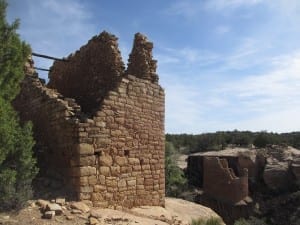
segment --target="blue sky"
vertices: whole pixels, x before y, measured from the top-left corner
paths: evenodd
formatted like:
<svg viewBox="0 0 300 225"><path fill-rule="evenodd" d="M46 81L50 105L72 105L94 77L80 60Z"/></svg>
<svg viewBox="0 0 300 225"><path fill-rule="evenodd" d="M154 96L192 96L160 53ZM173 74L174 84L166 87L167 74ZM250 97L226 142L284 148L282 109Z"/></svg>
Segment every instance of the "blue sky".
<svg viewBox="0 0 300 225"><path fill-rule="evenodd" d="M133 0L124 1L110 0L92 0L88 1L78 0L9 0L8 20L11 21L15 18L21 18L21 25L19 32L22 38L32 45L33 51L59 57L67 56L86 43L93 36L104 30L108 31L119 37L119 45L125 63L132 46L133 37L136 32L144 33L154 44L154 56L158 61L158 73L160 77L160 83L166 90L166 133L198 133L237 129L241 130L282 132L299 131L300 121L300 0L153 0L149 1ZM53 62L35 58L36 66L48 68ZM40 76L46 78L47 74L40 72Z"/></svg>

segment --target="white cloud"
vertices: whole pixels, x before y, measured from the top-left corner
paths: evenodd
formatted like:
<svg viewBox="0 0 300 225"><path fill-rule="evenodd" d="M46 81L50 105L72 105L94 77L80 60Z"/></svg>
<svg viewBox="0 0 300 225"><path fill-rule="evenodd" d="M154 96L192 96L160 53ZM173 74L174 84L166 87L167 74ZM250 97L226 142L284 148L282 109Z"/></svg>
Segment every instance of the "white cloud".
<svg viewBox="0 0 300 225"><path fill-rule="evenodd" d="M205 7L207 9L211 10L211 9L219 11L224 10L231 9L235 9L241 7L248 6L252 6L257 4L263 2L263 0L210 0L206 2Z"/></svg>
<svg viewBox="0 0 300 225"><path fill-rule="evenodd" d="M263 0L210 0L206 1L190 0L187 0L183 1L176 1L170 5L171 6L164 11L169 15L177 15L185 17L188 19L191 19L199 15L200 15L201 12L206 11L218 11L234 10L240 7L248 7L256 5L263 2Z"/></svg>
<svg viewBox="0 0 300 225"><path fill-rule="evenodd" d="M231 30L230 26L224 25L219 25L221 26L217 26L215 29L216 34L221 35L225 34L230 32Z"/></svg>
<svg viewBox="0 0 300 225"><path fill-rule="evenodd" d="M167 131L175 133L185 132L190 133L211 132L219 130L231 130L235 129L256 131L265 130L279 132L286 132L299 130L300 122L298 119L300 111L300 50L294 53L270 58L266 63L266 67L271 67L268 71L249 76L243 76L232 78L226 81L218 81L213 85L208 87L202 86L203 79L196 80L197 74L193 74L189 79L180 78L166 74L160 74L162 79L161 83L166 88L166 117Z"/></svg>
<svg viewBox="0 0 300 225"><path fill-rule="evenodd" d="M216 61L220 60L220 55L217 53L204 49L200 49L188 47L178 48L179 49L172 48L160 47L157 51L159 52L156 54L158 61L159 59L159 64L180 63L181 65L192 64L196 64L199 66L204 66L215 63Z"/></svg>
<svg viewBox="0 0 300 225"><path fill-rule="evenodd" d="M238 102L240 110L236 111L237 114L250 114L246 119L242 119L232 124L226 124L230 127L235 126L234 128L256 130L268 130L280 132L299 130L300 124L300 120L297 120L297 116L300 112L300 91L300 50L289 56L284 55L281 57L282 61L279 65L277 56L275 66L271 71L265 73L243 78L223 84L218 90L218 96L227 93L228 96Z"/></svg>
<svg viewBox="0 0 300 225"><path fill-rule="evenodd" d="M201 2L197 1L176 1L168 8L164 11L169 15L176 15L183 16L187 18L192 18L199 14L201 11L203 7L203 5Z"/></svg>

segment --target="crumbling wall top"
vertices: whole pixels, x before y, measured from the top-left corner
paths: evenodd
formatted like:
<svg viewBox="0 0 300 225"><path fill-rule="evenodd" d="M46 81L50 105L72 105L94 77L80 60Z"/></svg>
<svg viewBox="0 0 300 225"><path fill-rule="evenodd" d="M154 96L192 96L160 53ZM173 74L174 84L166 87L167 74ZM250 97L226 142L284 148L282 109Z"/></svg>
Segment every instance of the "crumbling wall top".
<svg viewBox="0 0 300 225"><path fill-rule="evenodd" d="M140 33L136 33L135 35L133 47L131 54L129 56L128 63L128 67L126 73L141 78L149 80L154 83L158 83L158 75L156 74L157 62L158 61L154 60L152 55L153 43L149 41L148 41L147 37L143 35Z"/></svg>
<svg viewBox="0 0 300 225"><path fill-rule="evenodd" d="M120 78L124 73L125 68L121 56L121 54L118 48L117 37L105 31L99 35L95 36L85 45L73 54L69 55L66 62L64 61L55 61L49 74L49 80L48 87L55 89L60 93L66 97L73 98L79 103L84 113L93 114L98 109L107 93L116 86Z"/></svg>

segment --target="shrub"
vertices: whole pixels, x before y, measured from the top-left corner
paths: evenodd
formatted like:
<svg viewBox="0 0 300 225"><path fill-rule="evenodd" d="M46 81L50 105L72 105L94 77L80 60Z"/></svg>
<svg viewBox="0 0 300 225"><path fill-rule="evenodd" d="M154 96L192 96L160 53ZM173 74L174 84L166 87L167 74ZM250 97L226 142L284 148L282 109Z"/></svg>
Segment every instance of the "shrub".
<svg viewBox="0 0 300 225"><path fill-rule="evenodd" d="M241 218L236 221L235 221L234 225L267 225L265 221L262 219L260 219L252 216L247 220L243 218Z"/></svg>
<svg viewBox="0 0 300 225"><path fill-rule="evenodd" d="M181 193L185 186L186 182L183 171L178 167L176 163L177 157L177 153L172 143L168 142L166 142L165 147L165 169L166 189L166 195L176 197Z"/></svg>
<svg viewBox="0 0 300 225"><path fill-rule="evenodd" d="M209 218L209 219L205 221L205 220L201 218L197 219L193 219L191 225L220 225L222 224L222 220L220 218L213 217Z"/></svg>

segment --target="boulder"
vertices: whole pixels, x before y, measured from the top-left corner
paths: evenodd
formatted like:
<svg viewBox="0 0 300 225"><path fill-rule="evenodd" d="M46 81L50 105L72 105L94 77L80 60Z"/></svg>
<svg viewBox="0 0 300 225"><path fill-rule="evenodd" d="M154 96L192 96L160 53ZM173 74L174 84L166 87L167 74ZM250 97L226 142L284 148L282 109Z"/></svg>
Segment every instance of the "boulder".
<svg viewBox="0 0 300 225"><path fill-rule="evenodd" d="M37 205L43 209L41 210L45 210L47 205L48 203L49 205L49 201L44 200L40 199L38 201L37 199L36 205Z"/></svg>
<svg viewBox="0 0 300 225"><path fill-rule="evenodd" d="M54 218L55 214L56 214L55 211L46 211L44 214L44 218L46 219L50 219Z"/></svg>
<svg viewBox="0 0 300 225"><path fill-rule="evenodd" d="M288 187L290 174L289 173L289 167L288 162L280 162L276 160L269 158L267 161L267 163L263 173L263 178L266 185L272 190L277 191L286 189Z"/></svg>
<svg viewBox="0 0 300 225"><path fill-rule="evenodd" d="M291 169L292 173L296 180L295 179L295 183L299 186L300 186L300 158L297 158L293 159L293 160L291 164Z"/></svg>
<svg viewBox="0 0 300 225"><path fill-rule="evenodd" d="M47 203L46 210L47 211L54 211L55 213L55 215L61 215L63 211L62 212L62 207L59 205L55 203L49 203L48 205Z"/></svg>

